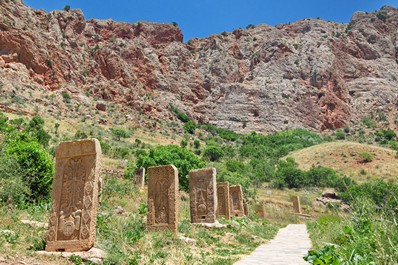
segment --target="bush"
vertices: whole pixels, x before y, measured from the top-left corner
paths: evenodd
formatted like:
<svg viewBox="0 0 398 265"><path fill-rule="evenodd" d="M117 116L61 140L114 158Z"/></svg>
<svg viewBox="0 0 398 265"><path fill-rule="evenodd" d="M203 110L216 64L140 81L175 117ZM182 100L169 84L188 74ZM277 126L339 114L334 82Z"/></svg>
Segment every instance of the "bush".
<svg viewBox="0 0 398 265"><path fill-rule="evenodd" d="M363 117L365 118L362 118L361 122L366 126L369 128L376 128L376 125L377 127L375 120L374 122L371 118L367 117Z"/></svg>
<svg viewBox="0 0 398 265"><path fill-rule="evenodd" d="M374 155L370 153L366 152L362 152L358 154L360 160L358 161L361 163L368 163L372 161L374 157Z"/></svg>
<svg viewBox="0 0 398 265"><path fill-rule="evenodd" d="M62 92L63 101L66 103L70 103L72 98L71 97L69 93L65 91Z"/></svg>
<svg viewBox="0 0 398 265"><path fill-rule="evenodd" d="M7 143L2 154L3 158L15 159L19 169L19 174L23 183L29 192L25 192L27 197L27 201L32 202L36 202L48 199L50 196L54 171L54 164L51 157L47 151L43 149L41 145L35 140L30 138L25 134L21 134L17 135L14 135L13 139Z"/></svg>
<svg viewBox="0 0 398 265"><path fill-rule="evenodd" d="M119 142L121 139L122 138L126 138L130 137L131 133L127 130L123 128L110 128L110 129L112 133L117 139Z"/></svg>
<svg viewBox="0 0 398 265"><path fill-rule="evenodd" d="M344 131L340 129L337 129L334 133L334 137L335 135L336 139L340 140L344 140L346 137L346 135Z"/></svg>
<svg viewBox="0 0 398 265"><path fill-rule="evenodd" d="M69 10L70 12L70 5L65 5L65 8L64 6L63 10L68 12Z"/></svg>
<svg viewBox="0 0 398 265"><path fill-rule="evenodd" d="M224 153L221 147L214 145L210 145L206 147L204 151L203 157L205 157L211 161L217 161L223 157L224 155Z"/></svg>
<svg viewBox="0 0 398 265"><path fill-rule="evenodd" d="M185 123L188 123L186 122L190 121L189 117L183 112L177 109L174 105L170 103L169 105L171 109L178 119Z"/></svg>
<svg viewBox="0 0 398 265"><path fill-rule="evenodd" d="M191 134L194 134L196 128L196 124L193 121L189 120L189 121L185 123L184 128L185 131Z"/></svg>
<svg viewBox="0 0 398 265"><path fill-rule="evenodd" d="M167 146L160 146L155 148L151 148L149 152L144 151L137 154L137 159L135 167L140 167L149 168L147 167L166 165L172 164L176 166L178 170L179 182L180 187L185 191L189 191L189 171L200 168L204 167L205 163L199 158L195 155L186 149L179 147L175 145L169 145ZM126 172L126 175L131 174L131 173ZM133 166L129 168L132 170Z"/></svg>

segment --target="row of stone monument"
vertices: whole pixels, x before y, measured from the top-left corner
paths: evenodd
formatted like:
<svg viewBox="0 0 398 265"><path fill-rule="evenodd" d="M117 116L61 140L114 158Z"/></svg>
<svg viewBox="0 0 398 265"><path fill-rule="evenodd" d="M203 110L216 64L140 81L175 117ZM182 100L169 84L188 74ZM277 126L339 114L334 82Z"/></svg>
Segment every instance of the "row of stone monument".
<svg viewBox="0 0 398 265"><path fill-rule="evenodd" d="M189 176L190 200L190 207L191 223L214 223L217 217L223 217L228 219L232 216L237 217L241 217L245 215L242 189L240 185L230 186L228 182L216 182L216 168L206 168L190 171ZM147 227L149 230L170 229L177 232L178 222L178 213L177 213L179 197L178 174L177 168L173 165L152 167L148 168L148 208ZM140 169L141 175L144 170ZM143 175L139 176L142 180Z"/></svg>
<svg viewBox="0 0 398 265"><path fill-rule="evenodd" d="M46 251L82 251L90 249L94 245L96 233L96 216L101 186L101 182L99 174L101 150L99 142L96 138L78 141L61 143L57 146L56 155L55 175L53 184L52 203L46 240ZM244 208L242 189L240 185L229 186L228 182L216 183L216 172L215 167L190 171L189 176L191 223L214 223L217 217L223 217L228 219L232 216L241 217L247 213L247 204ZM175 166L171 165L148 168L148 207L147 226L149 230L170 229L177 232L178 222L178 205L179 197L178 172ZM135 181L143 188L145 169L139 169ZM264 205L261 210L264 214Z"/></svg>

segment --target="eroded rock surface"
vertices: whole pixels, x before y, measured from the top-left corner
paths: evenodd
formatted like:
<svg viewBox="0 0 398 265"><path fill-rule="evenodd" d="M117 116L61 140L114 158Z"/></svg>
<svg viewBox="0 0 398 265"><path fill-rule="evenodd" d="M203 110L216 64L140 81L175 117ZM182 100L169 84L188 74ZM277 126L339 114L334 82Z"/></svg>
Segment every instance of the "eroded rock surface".
<svg viewBox="0 0 398 265"><path fill-rule="evenodd" d="M199 39L194 38L184 44L181 30L175 25L140 22L132 24L107 20L86 19L80 10L46 12L42 10L32 10L18 0L0 2L0 76L2 91L5 97L29 98L23 91L64 91L71 94L71 100L95 108L95 98L111 102L116 102L159 121L176 120L168 105L172 103L195 120L204 123L208 122L240 132L256 131L265 133L288 128L303 127L318 131L336 128L359 122L360 118L378 110L388 115L396 114L398 89L397 45L398 9L387 6L374 13L355 13L349 24L329 22L318 19L305 19L289 24L273 26L261 25ZM34 102L43 105L50 114L61 106L52 104L51 100L34 98Z"/></svg>

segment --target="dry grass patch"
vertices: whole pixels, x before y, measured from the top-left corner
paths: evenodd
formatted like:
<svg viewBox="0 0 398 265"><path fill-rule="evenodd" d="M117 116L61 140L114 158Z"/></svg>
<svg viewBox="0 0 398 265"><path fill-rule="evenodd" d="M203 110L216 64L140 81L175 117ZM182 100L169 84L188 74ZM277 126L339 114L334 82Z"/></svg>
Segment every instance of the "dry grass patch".
<svg viewBox="0 0 398 265"><path fill-rule="evenodd" d="M331 168L335 170L341 174L349 176L360 182L365 182L369 180L374 176L379 176L385 180L396 181L396 177L398 174L398 160L396 157L396 151L386 148L371 145L352 142L329 142L292 152L289 156L294 158L299 165L299 168L303 170L307 170L313 166L321 166ZM363 161L363 154L370 154L371 156L370 161Z"/></svg>

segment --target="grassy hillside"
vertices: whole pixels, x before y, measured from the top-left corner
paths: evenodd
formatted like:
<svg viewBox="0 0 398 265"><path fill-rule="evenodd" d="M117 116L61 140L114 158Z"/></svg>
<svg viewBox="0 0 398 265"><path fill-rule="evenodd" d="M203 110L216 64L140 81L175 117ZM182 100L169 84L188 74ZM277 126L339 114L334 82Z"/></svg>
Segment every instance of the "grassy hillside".
<svg viewBox="0 0 398 265"><path fill-rule="evenodd" d="M386 180L395 181L398 175L398 161L397 152L393 150L373 145L342 141L336 142L328 142L306 148L292 152L288 156L292 157L299 164L299 168L303 170L307 170L313 166L319 166L332 168L344 175L349 176L360 182L365 182L376 176L380 177ZM364 157L366 154L370 154L368 161L364 161Z"/></svg>

